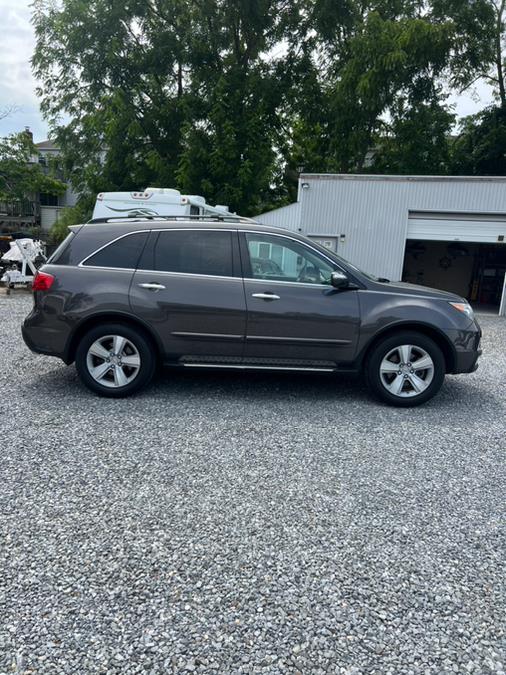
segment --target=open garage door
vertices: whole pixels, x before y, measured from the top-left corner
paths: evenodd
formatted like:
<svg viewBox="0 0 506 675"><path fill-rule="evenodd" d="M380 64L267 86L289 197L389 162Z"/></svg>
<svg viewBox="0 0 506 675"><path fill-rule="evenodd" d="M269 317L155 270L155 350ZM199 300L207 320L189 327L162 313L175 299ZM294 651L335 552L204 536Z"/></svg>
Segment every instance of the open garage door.
<svg viewBox="0 0 506 675"><path fill-rule="evenodd" d="M506 214L410 211L408 221L407 240L403 274L403 280L456 292L480 307L506 314Z"/></svg>

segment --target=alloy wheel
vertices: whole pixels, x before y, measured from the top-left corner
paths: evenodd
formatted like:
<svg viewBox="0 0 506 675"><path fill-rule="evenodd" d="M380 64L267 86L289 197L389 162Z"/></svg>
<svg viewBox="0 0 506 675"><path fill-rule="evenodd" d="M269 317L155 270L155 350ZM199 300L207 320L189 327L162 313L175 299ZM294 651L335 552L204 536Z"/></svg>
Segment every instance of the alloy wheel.
<svg viewBox="0 0 506 675"><path fill-rule="evenodd" d="M397 346L386 354L380 365L380 379L382 384L389 393L395 396L406 398L421 395L430 385L434 376L434 363L428 352L419 346L406 344Z"/></svg>
<svg viewBox="0 0 506 675"><path fill-rule="evenodd" d="M123 387L133 381L138 374L141 366L141 360L139 352L135 345L125 337L118 335L107 335L101 337L91 344L87 352L86 359L87 368L92 378L100 385L111 388Z"/></svg>

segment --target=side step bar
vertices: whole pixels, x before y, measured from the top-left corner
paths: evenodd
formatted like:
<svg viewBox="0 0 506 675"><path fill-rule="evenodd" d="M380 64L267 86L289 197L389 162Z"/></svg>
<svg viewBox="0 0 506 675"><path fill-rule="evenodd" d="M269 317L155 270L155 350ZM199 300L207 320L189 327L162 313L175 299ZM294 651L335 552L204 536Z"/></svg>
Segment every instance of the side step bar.
<svg viewBox="0 0 506 675"><path fill-rule="evenodd" d="M271 366L248 364L227 364L207 362L203 363L183 363L179 364L187 368L213 368L224 369L247 370L287 371L298 372L325 372L330 373L337 372L337 369L332 367L295 366Z"/></svg>

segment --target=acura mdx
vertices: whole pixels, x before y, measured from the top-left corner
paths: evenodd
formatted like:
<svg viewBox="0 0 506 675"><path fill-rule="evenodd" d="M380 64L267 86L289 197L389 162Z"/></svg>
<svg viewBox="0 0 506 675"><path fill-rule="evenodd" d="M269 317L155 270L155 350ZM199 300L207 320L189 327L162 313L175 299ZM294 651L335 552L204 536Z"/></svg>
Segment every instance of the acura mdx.
<svg viewBox="0 0 506 675"><path fill-rule="evenodd" d="M152 379L158 364L178 367L363 373L374 395L395 406L413 406L426 402L440 390L446 374L470 373L477 369L481 332L468 302L455 294L371 276L301 235L231 216L227 217L185 217L104 219L73 227L66 239L37 274L33 283L34 307L22 325L23 338L32 351L58 357L68 364L75 362L82 383L101 396L122 397L138 391Z"/></svg>

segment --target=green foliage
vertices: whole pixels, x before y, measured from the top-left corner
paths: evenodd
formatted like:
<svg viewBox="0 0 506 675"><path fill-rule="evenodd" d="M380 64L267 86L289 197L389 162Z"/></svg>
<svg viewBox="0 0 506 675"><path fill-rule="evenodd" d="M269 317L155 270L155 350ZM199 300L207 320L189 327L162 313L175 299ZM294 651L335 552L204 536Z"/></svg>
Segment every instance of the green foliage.
<svg viewBox="0 0 506 675"><path fill-rule="evenodd" d="M499 107L490 107L477 115L468 117L463 120L460 127L460 133L453 143L451 170L454 174L469 175L506 175L506 109Z"/></svg>
<svg viewBox="0 0 506 675"><path fill-rule="evenodd" d="M65 190L65 185L55 177L56 166L49 166L47 173L38 162L38 153L29 135L23 132L0 139L0 201L9 201L26 199L38 192L43 192L53 194L62 194Z"/></svg>
<svg viewBox="0 0 506 675"><path fill-rule="evenodd" d="M68 228L73 225L81 224L86 222L91 218L92 210L92 205L80 202L73 207L68 207L60 211L58 215L58 219L52 227L49 233L49 239L52 244L59 243L65 239L69 232Z"/></svg>
<svg viewBox="0 0 506 675"><path fill-rule="evenodd" d="M468 87L476 76L493 77L504 108L501 47L504 31L502 0L169 0L86 0L34 0L34 24L38 41L32 63L40 85L41 106L62 149L65 172L85 199L105 190L129 190L152 186L178 187L185 192L203 194L210 202L223 203L247 215L294 200L299 169L321 172L386 171L393 173L445 173L463 158L449 140L455 117L446 102L449 87ZM490 137L502 143L501 133Z"/></svg>
<svg viewBox="0 0 506 675"><path fill-rule="evenodd" d="M411 107L400 99L392 111L391 122L385 126L385 130L377 142L372 160L373 172L390 174L394 173L417 175L448 175L450 163L451 132L455 116L436 101L427 103L423 102Z"/></svg>
<svg viewBox="0 0 506 675"><path fill-rule="evenodd" d="M437 24L442 23L449 25L451 33L449 61L449 79L451 84L459 88L465 88L469 86L479 77L488 77L490 69L495 63L497 55L497 43L498 13L502 0L431 0L429 17L432 22ZM499 31L504 30L499 21Z"/></svg>
<svg viewBox="0 0 506 675"><path fill-rule="evenodd" d="M433 25L420 18L384 19L379 12L371 12L366 18L360 30L349 40L347 57L338 72L334 82L329 85L329 95L332 119L330 123L328 170L344 172L362 170L368 151L375 146L384 133L384 116L394 114L403 102L415 100L418 105L432 95L432 84L444 71L448 49L448 36L447 27L443 25Z"/></svg>

